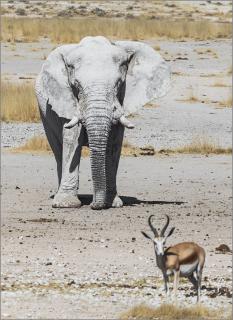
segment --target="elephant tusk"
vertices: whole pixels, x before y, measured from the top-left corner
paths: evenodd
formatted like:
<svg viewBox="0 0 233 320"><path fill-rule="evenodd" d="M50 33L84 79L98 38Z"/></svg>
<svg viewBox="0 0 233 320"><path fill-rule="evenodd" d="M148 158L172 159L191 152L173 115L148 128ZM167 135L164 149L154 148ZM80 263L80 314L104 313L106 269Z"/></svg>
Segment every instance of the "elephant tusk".
<svg viewBox="0 0 233 320"><path fill-rule="evenodd" d="M132 129L136 126L131 122L123 115L122 115L119 120L120 123L124 126L129 129Z"/></svg>
<svg viewBox="0 0 233 320"><path fill-rule="evenodd" d="M74 127L79 121L79 118L77 116L73 116L73 118L69 121L71 122L66 123L64 126L64 127L69 129L70 128Z"/></svg>

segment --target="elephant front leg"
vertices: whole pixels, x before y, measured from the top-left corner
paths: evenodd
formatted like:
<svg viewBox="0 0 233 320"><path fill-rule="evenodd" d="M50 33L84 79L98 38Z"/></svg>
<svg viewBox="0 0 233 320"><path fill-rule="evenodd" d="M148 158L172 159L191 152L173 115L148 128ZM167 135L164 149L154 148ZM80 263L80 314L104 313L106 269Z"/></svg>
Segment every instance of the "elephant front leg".
<svg viewBox="0 0 233 320"><path fill-rule="evenodd" d="M53 203L53 207L58 208L78 208L82 205L78 197L79 179L79 167L81 155L82 146L83 142L83 129L77 125L70 129L63 128L63 141L62 164L62 176L60 185L57 193L54 198Z"/></svg>
<svg viewBox="0 0 233 320"><path fill-rule="evenodd" d="M121 153L123 137L124 133L124 128L122 125L118 124L118 125L113 126L110 136L109 142L107 150L107 164L106 162L107 168L107 205L111 207L117 207L115 208L121 207L123 206L123 202L120 198L117 193L117 188L116 184L117 174L118 167Z"/></svg>

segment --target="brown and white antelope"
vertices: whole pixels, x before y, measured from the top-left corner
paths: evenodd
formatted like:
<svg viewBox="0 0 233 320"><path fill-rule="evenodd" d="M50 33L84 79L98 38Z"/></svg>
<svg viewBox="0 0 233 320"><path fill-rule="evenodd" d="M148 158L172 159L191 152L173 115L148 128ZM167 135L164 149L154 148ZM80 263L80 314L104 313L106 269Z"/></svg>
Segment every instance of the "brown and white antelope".
<svg viewBox="0 0 233 320"><path fill-rule="evenodd" d="M154 235L154 238L152 238L142 231L142 234L153 242L155 251L157 265L161 270L163 274L165 289L166 293L169 294L168 281L168 275L174 275L174 285L173 290L176 297L177 293L177 289L179 281L179 277L187 277L195 287L197 291L197 302L199 301L200 295L201 285L202 271L204 266L205 258L205 252L203 248L193 242L183 242L167 248L165 248L166 241L169 236L171 236L174 231L174 226L165 237L165 232L168 226L170 221L169 216L166 215L167 220L165 225L159 234L155 227L152 224L151 220L153 216L152 214L148 219L148 223Z"/></svg>

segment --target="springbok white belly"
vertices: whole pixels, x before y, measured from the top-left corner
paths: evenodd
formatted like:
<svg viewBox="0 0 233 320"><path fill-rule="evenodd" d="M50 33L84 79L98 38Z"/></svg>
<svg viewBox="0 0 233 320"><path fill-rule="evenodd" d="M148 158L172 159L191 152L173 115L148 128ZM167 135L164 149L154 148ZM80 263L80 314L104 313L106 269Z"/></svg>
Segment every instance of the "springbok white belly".
<svg viewBox="0 0 233 320"><path fill-rule="evenodd" d="M197 267L198 263L198 261L195 261L195 262L188 264L182 265L180 266L180 270L181 276L188 276L194 272Z"/></svg>

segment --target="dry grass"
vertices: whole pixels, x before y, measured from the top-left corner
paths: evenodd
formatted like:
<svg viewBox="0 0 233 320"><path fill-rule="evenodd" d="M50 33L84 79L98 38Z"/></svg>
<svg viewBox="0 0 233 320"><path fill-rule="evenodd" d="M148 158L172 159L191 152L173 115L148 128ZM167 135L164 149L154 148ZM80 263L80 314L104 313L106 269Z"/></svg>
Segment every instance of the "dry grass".
<svg viewBox="0 0 233 320"><path fill-rule="evenodd" d="M187 76L187 75L179 71L174 71L173 70L172 75L179 76Z"/></svg>
<svg viewBox="0 0 233 320"><path fill-rule="evenodd" d="M18 147L12 148L10 150L11 152L16 153L52 153L52 151L48 142L47 138L44 136L35 136L30 139L23 145ZM85 157L89 157L90 154L89 149L90 148L84 147L83 146L82 152L82 156Z"/></svg>
<svg viewBox="0 0 233 320"><path fill-rule="evenodd" d="M232 75L232 67L231 65L227 71L227 75Z"/></svg>
<svg viewBox="0 0 233 320"><path fill-rule="evenodd" d="M191 88L189 90L189 96L188 94L187 98L183 99L177 99L177 101L179 101L193 103L199 102L200 100L194 92L194 90L195 89Z"/></svg>
<svg viewBox="0 0 233 320"><path fill-rule="evenodd" d="M81 18L77 19L53 18L48 19L44 18L31 19L29 18L18 18L2 17L2 40L10 42L21 41L28 42L37 41L42 37L47 37L56 43L69 43L78 42L84 37L88 35L103 35L111 38L135 40L157 38L186 39L195 39L202 40L220 38L231 38L231 23L218 23L206 20L198 21L191 21L184 19L175 21L161 20L151 20L143 18L130 19L98 18Z"/></svg>
<svg viewBox="0 0 233 320"><path fill-rule="evenodd" d="M228 87L230 86L221 80L218 80L214 82L211 86L212 87Z"/></svg>
<svg viewBox="0 0 233 320"><path fill-rule="evenodd" d="M232 152L232 148L225 148L221 147L216 143L212 141L212 140L205 137L195 137L191 143L186 145L182 147L177 148L173 150L167 150L168 152L173 153L192 154L231 154Z"/></svg>
<svg viewBox="0 0 233 320"><path fill-rule="evenodd" d="M34 136L34 137L28 140L24 145L14 148L10 149L11 152L18 153L34 153L32 152L39 153L48 153L52 152L50 146L46 137L42 136Z"/></svg>
<svg viewBox="0 0 233 320"><path fill-rule="evenodd" d="M208 48L198 48L193 50L198 53L200 55L211 55L212 57L217 59L218 57L217 53L212 49Z"/></svg>
<svg viewBox="0 0 233 320"><path fill-rule="evenodd" d="M151 156L161 154L208 154L232 154L232 148L223 148L219 146L215 143L208 139L204 137L197 137L189 144L179 148L173 149L162 149L157 151L151 146L146 146L142 148L136 147L131 144L127 141L124 141L122 148L121 155L124 156L135 156L133 157L142 156ZM33 153L52 153L46 137L44 136L35 136L27 141L24 145L14 148L10 149L11 152L18 153L24 152ZM90 152L88 147L82 147L82 157L89 157Z"/></svg>
<svg viewBox="0 0 233 320"><path fill-rule="evenodd" d="M230 93L229 97L224 100L220 101L219 104L220 107L231 108L232 108L232 94Z"/></svg>
<svg viewBox="0 0 233 320"><path fill-rule="evenodd" d="M3 15L10 12L9 11L8 9L1 6L0 10L0 14Z"/></svg>
<svg viewBox="0 0 233 320"><path fill-rule="evenodd" d="M1 93L2 91L1 100L1 121L13 121L34 122L38 122L40 119L37 103L33 86L31 83L15 84L14 83L2 82L1 87Z"/></svg>
<svg viewBox="0 0 233 320"><path fill-rule="evenodd" d="M184 100L191 103L195 103L199 101L198 97L196 96L192 93L187 99L188 100Z"/></svg>
<svg viewBox="0 0 233 320"><path fill-rule="evenodd" d="M145 305L140 305L135 307L123 314L120 318L122 320L128 320L132 319L137 320L154 320L158 319L165 320L186 320L217 319L231 319L230 315L226 315L226 313L222 310L210 309L204 306L200 305L189 307L177 307L173 305L169 304L164 304L159 307L155 308L149 307Z"/></svg>
<svg viewBox="0 0 233 320"><path fill-rule="evenodd" d="M213 77L220 76L220 74L216 74L212 73L213 74L200 74L200 77L207 77L205 78Z"/></svg>
<svg viewBox="0 0 233 320"><path fill-rule="evenodd" d="M152 102L148 103L143 107L146 109L154 109L159 107L160 106L156 103Z"/></svg>
<svg viewBox="0 0 233 320"><path fill-rule="evenodd" d="M158 45L156 45L153 47L156 51L160 51L161 49L162 48Z"/></svg>
<svg viewBox="0 0 233 320"><path fill-rule="evenodd" d="M138 156L140 153L140 148L134 146L126 140L123 143L121 154L123 156Z"/></svg>

